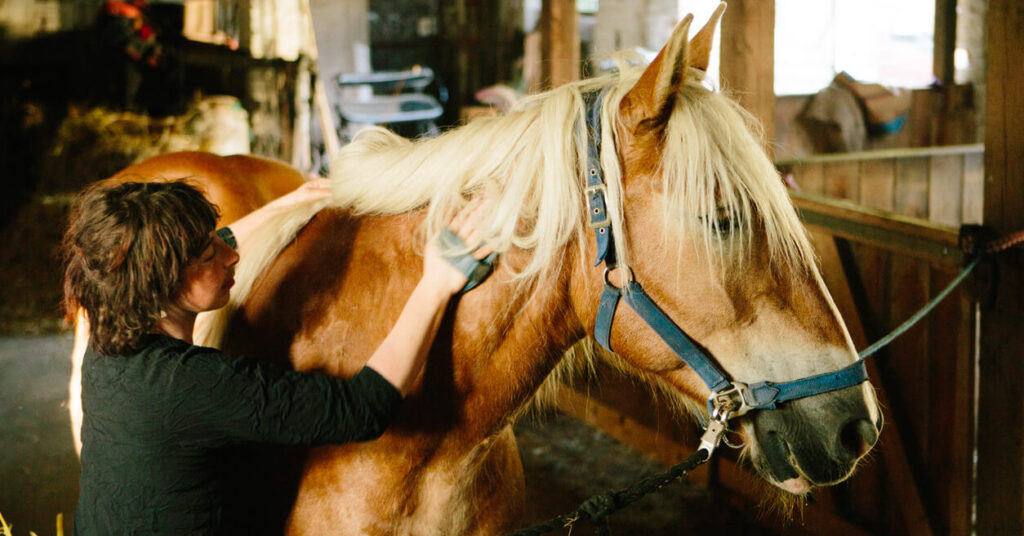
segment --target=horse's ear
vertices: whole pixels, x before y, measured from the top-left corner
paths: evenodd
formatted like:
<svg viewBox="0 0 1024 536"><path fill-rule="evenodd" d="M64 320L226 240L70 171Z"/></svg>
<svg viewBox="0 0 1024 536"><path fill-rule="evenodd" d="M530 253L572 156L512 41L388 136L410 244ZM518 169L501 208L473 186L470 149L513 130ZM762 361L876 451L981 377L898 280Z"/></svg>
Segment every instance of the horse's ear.
<svg viewBox="0 0 1024 536"><path fill-rule="evenodd" d="M683 86L688 65L687 56L689 26L694 18L688 14L675 28L668 42L646 69L634 86L623 99L620 106L620 116L632 129L642 122L655 126L664 124L671 113L677 93Z"/></svg>
<svg viewBox="0 0 1024 536"><path fill-rule="evenodd" d="M704 71L708 68L715 30L718 23L726 8L726 3L724 1L718 5L706 24L691 40L689 44L689 63L691 67Z"/></svg>

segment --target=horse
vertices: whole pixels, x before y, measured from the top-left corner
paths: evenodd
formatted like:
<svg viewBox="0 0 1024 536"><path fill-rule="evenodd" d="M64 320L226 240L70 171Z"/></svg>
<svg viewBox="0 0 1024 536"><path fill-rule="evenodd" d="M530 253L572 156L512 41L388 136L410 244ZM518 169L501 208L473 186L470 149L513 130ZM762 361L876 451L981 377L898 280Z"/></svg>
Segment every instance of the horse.
<svg viewBox="0 0 1024 536"><path fill-rule="evenodd" d="M789 381L849 366L858 359L849 335L816 267L813 250L783 185L751 127L749 116L733 101L701 84L721 6L705 27L689 42L689 15L677 25L667 45L648 66L562 86L526 100L504 116L479 119L434 138L409 141L377 128L366 129L333 158L331 206L313 206L276 216L251 239L261 249L249 251L238 267L230 304L197 327L196 340L236 353L340 376L354 375L384 338L420 275L422 248L471 197L486 197L495 204L478 229L503 257L488 281L457 299L447 311L425 369L389 429L376 441L311 448L304 460L286 523L288 534L497 534L517 528L524 508L524 478L511 425L536 396L568 369L588 360L565 358L567 350L594 333L603 288L639 280L668 316L738 381ZM766 481L796 496L847 479L877 439L882 420L872 388L867 382L779 404L777 409L751 412L739 419L745 457ZM697 412L710 392L695 370L683 362L632 310L618 308L608 338L616 366L635 375L674 403ZM606 180L607 222L617 254L615 269L606 271L592 262L599 254L588 223L586 96L600 91L601 164ZM205 182L224 180L208 173Z"/></svg>

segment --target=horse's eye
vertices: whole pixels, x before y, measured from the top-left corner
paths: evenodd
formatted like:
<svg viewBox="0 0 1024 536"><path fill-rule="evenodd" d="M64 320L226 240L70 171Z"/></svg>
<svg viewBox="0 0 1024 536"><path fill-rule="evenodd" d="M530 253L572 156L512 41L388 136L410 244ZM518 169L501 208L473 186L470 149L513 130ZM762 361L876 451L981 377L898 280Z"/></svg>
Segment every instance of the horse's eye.
<svg viewBox="0 0 1024 536"><path fill-rule="evenodd" d="M734 224L731 216L724 216L718 218L717 223L717 231L721 234L725 235L731 233L733 230L733 226Z"/></svg>
<svg viewBox="0 0 1024 536"><path fill-rule="evenodd" d="M731 213L723 209L719 209L716 214L713 222L708 222L710 216L700 216L699 218L703 224L719 235L725 237L734 231L738 223L733 217Z"/></svg>

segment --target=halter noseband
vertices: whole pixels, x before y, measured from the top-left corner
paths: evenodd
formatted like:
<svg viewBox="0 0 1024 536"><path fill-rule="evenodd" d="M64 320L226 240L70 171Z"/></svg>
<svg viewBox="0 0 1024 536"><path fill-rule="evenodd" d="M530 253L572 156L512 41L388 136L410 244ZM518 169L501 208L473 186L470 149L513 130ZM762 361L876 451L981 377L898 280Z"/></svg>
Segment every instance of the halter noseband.
<svg viewBox="0 0 1024 536"><path fill-rule="evenodd" d="M594 335L599 344L611 352L610 337L615 311L620 300L624 297L627 304L650 326L682 361L697 373L711 391L707 404L711 419L707 424L700 448L707 450L710 457L727 428L727 421L756 409L775 409L780 403L857 385L867 380L867 372L862 358L839 370L779 383L764 381L749 384L731 380L709 355L664 313L629 272L629 278L622 288L615 287L608 279L609 272L617 267L612 226L607 213L606 188L600 163L601 127L601 109L606 90L584 93L588 143L585 196L591 225L594 230L597 246L596 266L605 263L605 285L600 301L594 331Z"/></svg>

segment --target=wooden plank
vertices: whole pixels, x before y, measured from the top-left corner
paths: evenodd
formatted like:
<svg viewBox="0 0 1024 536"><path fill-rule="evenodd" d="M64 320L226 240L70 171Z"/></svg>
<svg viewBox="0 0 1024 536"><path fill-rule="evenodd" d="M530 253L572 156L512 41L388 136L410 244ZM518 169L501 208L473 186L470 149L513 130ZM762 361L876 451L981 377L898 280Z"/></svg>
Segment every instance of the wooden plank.
<svg viewBox="0 0 1024 536"><path fill-rule="evenodd" d="M900 215L928 219L928 185L929 159L921 157L903 158L897 160L897 177L894 201L894 211Z"/></svg>
<svg viewBox="0 0 1024 536"><path fill-rule="evenodd" d="M922 495L908 459L908 454L899 429L894 429L891 420L883 430L876 447L880 449L888 469L889 484L900 501L900 509L908 534L921 535L933 534L932 524L926 512ZM846 325L855 346L862 349L869 344L852 295L833 237L826 233L812 231L811 235L822 265L822 276ZM866 361L870 380L875 389L881 408L889 411L893 408L873 358ZM887 419L892 419L891 414L887 413Z"/></svg>
<svg viewBox="0 0 1024 536"><path fill-rule="evenodd" d="M580 69L580 41L575 0L543 0L540 22L542 59L542 77L547 88L553 88L579 79Z"/></svg>
<svg viewBox="0 0 1024 536"><path fill-rule="evenodd" d="M963 157L959 155L932 156L929 164L930 168L929 172L930 182L928 190L928 208L929 220L943 225L958 226L962 223L962 211L964 166Z"/></svg>
<svg viewBox="0 0 1024 536"><path fill-rule="evenodd" d="M966 291L959 291L938 305L928 318L931 373L929 380L929 434L928 473L935 491L936 512L943 517L942 524L949 534L969 534L971 526L973 485L974 377L974 308ZM955 277L953 272L933 271L931 295L935 295Z"/></svg>
<svg viewBox="0 0 1024 536"><path fill-rule="evenodd" d="M763 125L764 140L774 140L774 100L774 42L775 0L732 0L725 12L721 27L721 73L722 85L732 90L740 104ZM765 147L771 155L771 143L765 143Z"/></svg>
<svg viewBox="0 0 1024 536"><path fill-rule="evenodd" d="M928 386L929 370L928 322L920 322L890 344L885 353L892 358L886 360L884 370L891 371L890 385L899 385L899 389L890 396L893 400L895 424L904 436L910 456L917 460L926 460L928 431ZM911 316L929 299L930 281L929 267L919 260L903 256L893 256L890 277L892 282L890 304L891 329Z"/></svg>
<svg viewBox="0 0 1024 536"><path fill-rule="evenodd" d="M983 222L984 190L984 154L964 154L963 202L962 222L966 224L979 224Z"/></svg>
<svg viewBox="0 0 1024 536"><path fill-rule="evenodd" d="M967 144L936 147L925 147L890 149L865 151L861 152L818 155L790 159L778 160L775 164L782 166L804 165L814 163L827 163L853 161L882 160L910 158L919 158L945 155L984 154L984 144Z"/></svg>
<svg viewBox="0 0 1024 536"><path fill-rule="evenodd" d="M865 341L854 337L858 347L864 348L868 341L878 340L885 332L885 326L889 325L889 265L892 254L874 246L837 240L836 245L840 247L845 276L848 282L849 292L842 293L832 290L834 296L844 295L844 300L857 302L839 306L848 327L857 324L859 330L867 334ZM903 521L893 514L899 503L893 495L892 487L888 483L891 476L884 459L866 463L850 481L847 502L850 514L859 518L875 520L879 527L879 532L897 533L902 530ZM829 282L830 290L842 284Z"/></svg>
<svg viewBox="0 0 1024 536"><path fill-rule="evenodd" d="M1024 534L1024 436L1020 432L1024 425L1024 369L1021 365L1024 345L1021 328L1024 323L1024 270L1019 253L999 257L999 293L992 307L983 314L981 323L977 463L977 535ZM985 188L984 216L986 225L1002 236L1024 228L1024 99L1020 99L1020 90L1024 85L1024 31L1024 7L1019 0L990 0L988 10Z"/></svg>
<svg viewBox="0 0 1024 536"><path fill-rule="evenodd" d="M926 221L902 217L849 202L810 195L799 192L791 192L791 198L805 224L813 228L823 229L838 237L925 259L947 266L955 266L961 262L962 256L958 248L958 229L936 225Z"/></svg>
<svg viewBox="0 0 1024 536"><path fill-rule="evenodd" d="M861 163L860 186L859 199L861 204L873 208L886 211L893 211L896 166L894 159L883 159L881 160L866 160Z"/></svg>
<svg viewBox="0 0 1024 536"><path fill-rule="evenodd" d="M859 202L860 186L859 182L860 168L860 162L838 162L834 163L829 163L824 165L825 195L831 197Z"/></svg>
<svg viewBox="0 0 1024 536"><path fill-rule="evenodd" d="M825 183L823 171L823 165L819 163L813 163L805 165L798 165L793 168L794 176L797 185L802 192L806 192L818 195L824 195L825 191Z"/></svg>
<svg viewBox="0 0 1024 536"><path fill-rule="evenodd" d="M936 115L942 111L942 107L937 102L938 89L927 88L919 90L914 93L905 127L902 129L906 146L918 148L936 145L934 141L934 135L936 123Z"/></svg>

